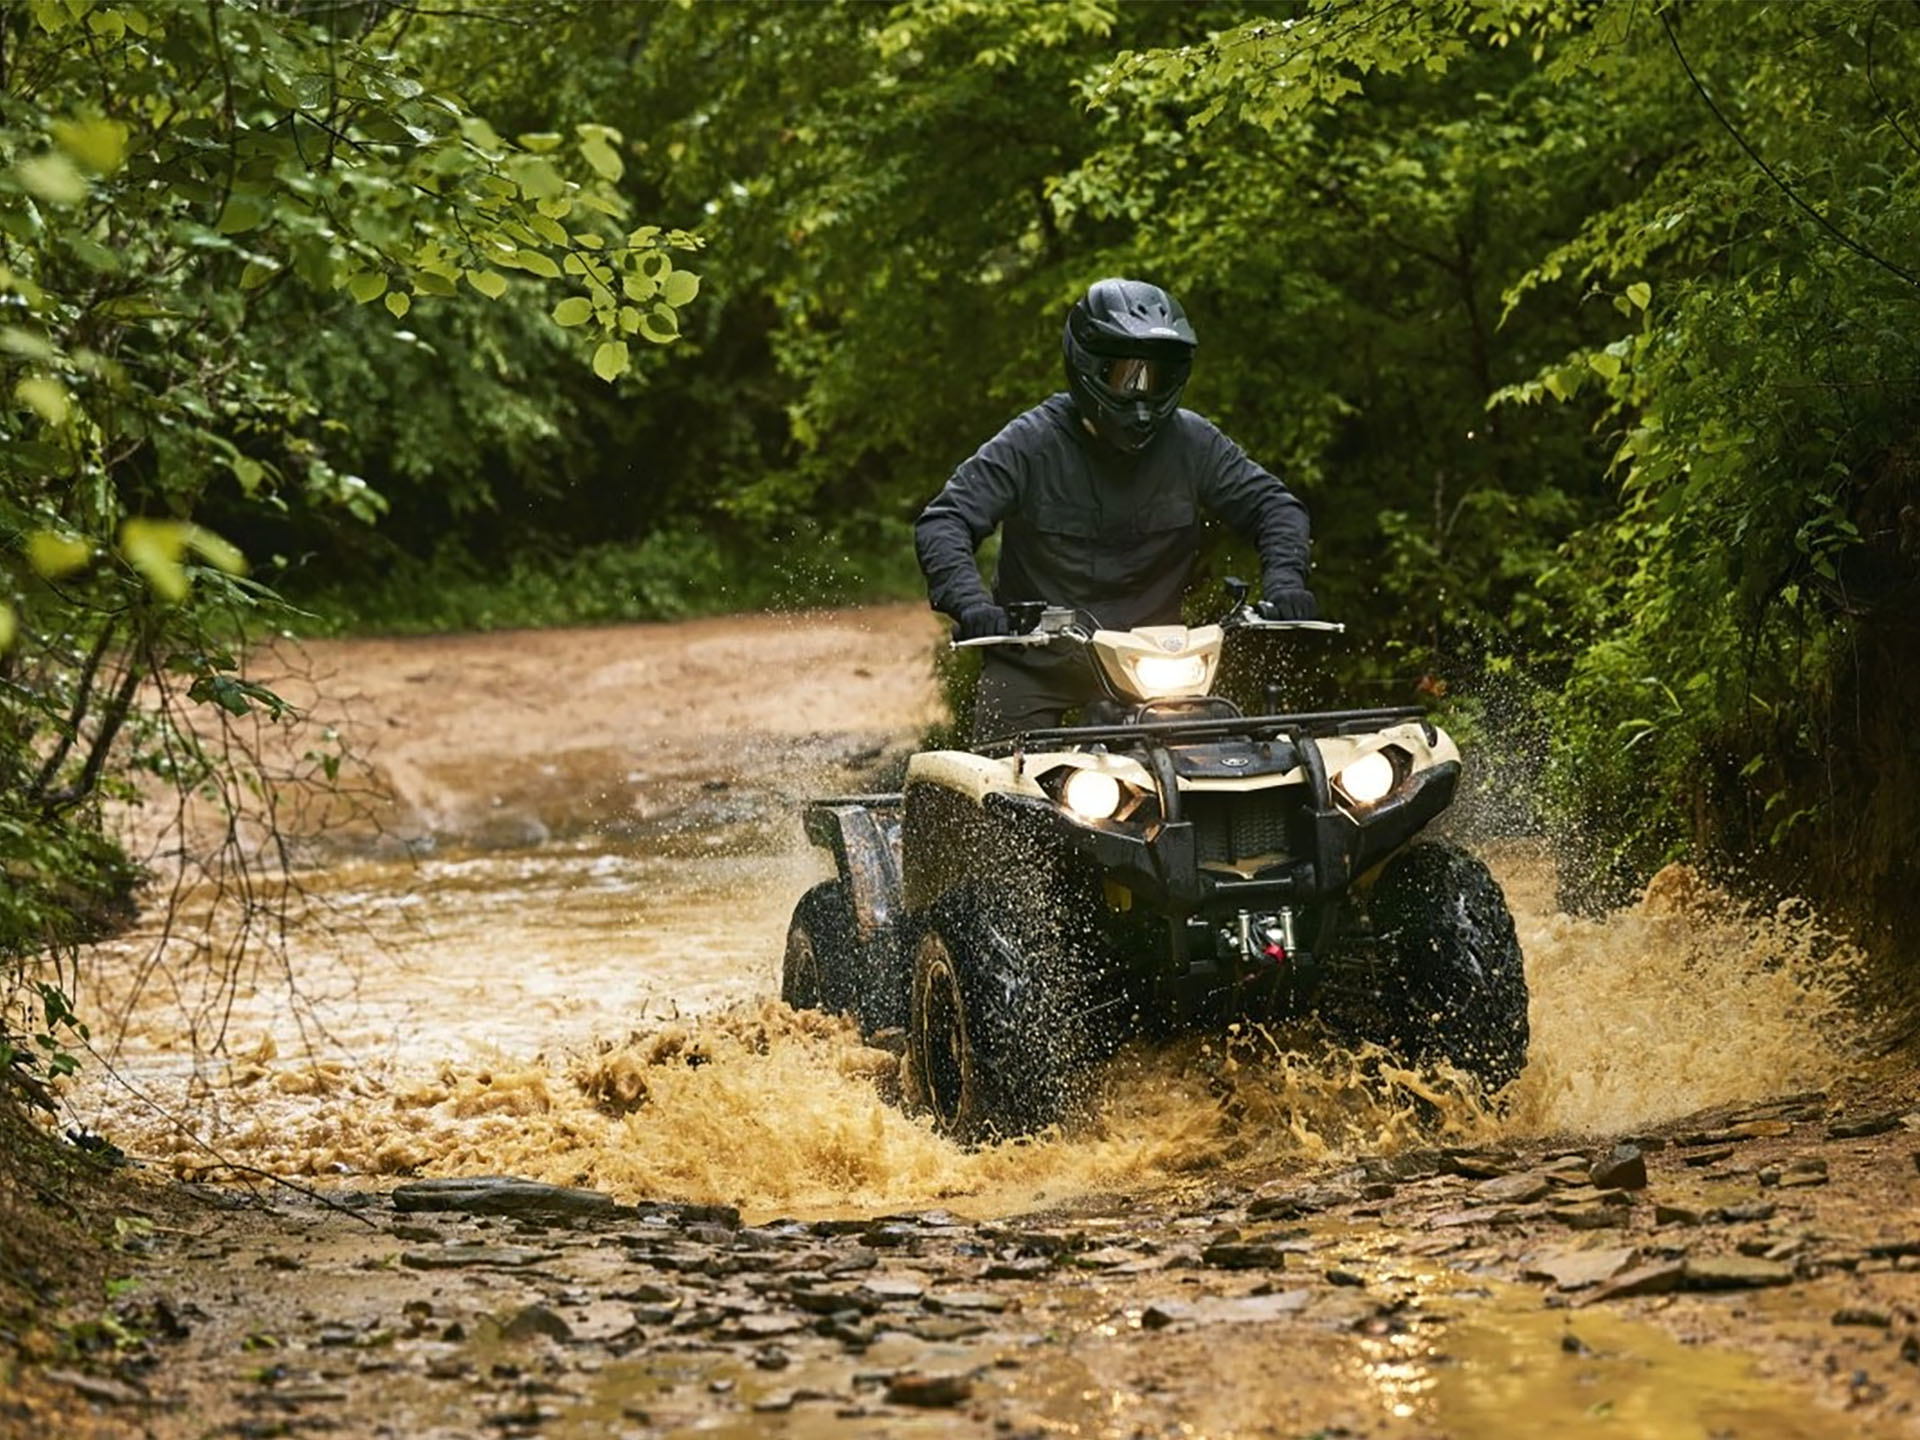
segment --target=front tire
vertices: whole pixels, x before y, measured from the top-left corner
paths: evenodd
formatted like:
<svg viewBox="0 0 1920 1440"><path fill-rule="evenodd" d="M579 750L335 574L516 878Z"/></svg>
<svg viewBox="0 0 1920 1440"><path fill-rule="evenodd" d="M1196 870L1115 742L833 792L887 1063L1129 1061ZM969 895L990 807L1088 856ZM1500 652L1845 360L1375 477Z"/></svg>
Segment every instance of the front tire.
<svg viewBox="0 0 1920 1440"><path fill-rule="evenodd" d="M1490 1094L1517 1078L1525 1064L1529 1042L1528 993L1522 954L1505 896L1484 863L1455 846L1424 841L1408 848L1388 864L1368 902L1374 952L1359 999L1366 1017L1361 1030L1411 1061L1445 1061L1475 1076Z"/></svg>
<svg viewBox="0 0 1920 1440"><path fill-rule="evenodd" d="M1022 942L1007 907L976 895L944 902L914 947L907 1050L913 1088L942 1134L970 1143L1031 1133L1061 1120L1069 1110L1086 1048L1079 1040L1084 1028L1061 964L1045 949Z"/></svg>

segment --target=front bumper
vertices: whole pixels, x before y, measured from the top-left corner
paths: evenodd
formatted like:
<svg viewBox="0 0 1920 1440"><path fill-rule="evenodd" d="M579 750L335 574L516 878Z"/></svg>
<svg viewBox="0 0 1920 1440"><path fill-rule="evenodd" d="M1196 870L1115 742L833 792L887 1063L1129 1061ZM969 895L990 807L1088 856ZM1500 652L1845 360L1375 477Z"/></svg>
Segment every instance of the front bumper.
<svg viewBox="0 0 1920 1440"><path fill-rule="evenodd" d="M1136 832L1121 826L1080 823L1049 801L1033 797L996 793L985 798L986 808L1013 822L1046 828L1054 842L1084 857L1139 903L1175 916L1227 917L1240 911L1311 905L1338 897L1363 873L1403 845L1451 805L1461 772L1458 761L1445 761L1416 773L1387 799L1356 814L1333 802L1325 771L1309 741L1303 743L1309 780L1299 819L1303 832L1290 857L1247 878L1203 868L1193 820L1177 817Z"/></svg>

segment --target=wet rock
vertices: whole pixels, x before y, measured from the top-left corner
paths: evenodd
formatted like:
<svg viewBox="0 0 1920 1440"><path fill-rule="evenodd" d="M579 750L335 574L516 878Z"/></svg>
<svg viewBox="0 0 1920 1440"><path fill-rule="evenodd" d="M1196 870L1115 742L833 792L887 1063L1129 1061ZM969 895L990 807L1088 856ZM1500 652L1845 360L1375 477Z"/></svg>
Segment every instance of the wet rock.
<svg viewBox="0 0 1920 1440"><path fill-rule="evenodd" d="M1238 1270L1255 1269L1279 1269L1284 1266L1286 1251L1281 1245L1267 1242L1250 1242L1234 1240L1217 1243L1204 1247L1201 1252L1204 1263L1217 1268Z"/></svg>
<svg viewBox="0 0 1920 1440"><path fill-rule="evenodd" d="M1687 1289L1712 1290L1758 1288L1789 1284L1794 1277L1791 1267L1752 1257L1731 1255L1727 1256L1690 1258L1684 1262L1684 1284Z"/></svg>
<svg viewBox="0 0 1920 1440"><path fill-rule="evenodd" d="M1687 1226L1693 1226L1702 1223L1704 1216L1702 1211L1689 1207L1668 1203L1657 1203L1654 1208L1654 1216L1656 1224L1661 1225L1673 1224Z"/></svg>
<svg viewBox="0 0 1920 1440"><path fill-rule="evenodd" d="M985 1333L989 1327L986 1322L976 1318L953 1315L939 1315L917 1318L905 1324L904 1328L917 1338L936 1343L944 1343Z"/></svg>
<svg viewBox="0 0 1920 1440"><path fill-rule="evenodd" d="M1773 1203L1755 1201L1721 1207L1709 1212L1709 1219L1722 1223L1761 1223L1773 1218L1777 1211L1777 1206Z"/></svg>
<svg viewBox="0 0 1920 1440"><path fill-rule="evenodd" d="M1686 1262L1682 1260L1662 1260L1621 1272L1580 1298L1578 1305L1594 1304L1620 1298L1666 1293L1680 1288L1686 1272Z"/></svg>
<svg viewBox="0 0 1920 1440"><path fill-rule="evenodd" d="M1734 1153L1734 1147L1728 1145L1696 1150L1683 1156L1683 1163L1690 1167L1703 1168L1716 1164L1731 1157Z"/></svg>
<svg viewBox="0 0 1920 1440"><path fill-rule="evenodd" d="M825 1268L825 1273L830 1276L848 1275L872 1269L878 1264L879 1252L863 1246L855 1249L828 1264Z"/></svg>
<svg viewBox="0 0 1920 1440"><path fill-rule="evenodd" d="M797 1315L777 1313L751 1313L740 1316L728 1329L728 1338L757 1340L792 1334L806 1328L806 1322Z"/></svg>
<svg viewBox="0 0 1920 1440"><path fill-rule="evenodd" d="M1475 1196L1493 1203L1530 1204L1545 1197L1552 1189L1552 1184L1544 1175L1528 1172L1500 1176L1480 1182L1474 1186Z"/></svg>
<svg viewBox="0 0 1920 1440"><path fill-rule="evenodd" d="M1473 1179L1489 1179L1509 1173L1517 1162L1517 1156L1512 1151L1471 1148L1449 1148L1441 1154L1439 1169Z"/></svg>
<svg viewBox="0 0 1920 1440"><path fill-rule="evenodd" d="M1357 1273L1334 1267L1323 1272L1323 1278L1328 1284L1340 1287L1364 1287L1367 1283L1365 1278Z"/></svg>
<svg viewBox="0 0 1920 1440"><path fill-rule="evenodd" d="M1005 1297L988 1292L945 1291L927 1294L922 1303L930 1311L937 1314L978 1313L1001 1313L1009 1307L1009 1300Z"/></svg>
<svg viewBox="0 0 1920 1440"><path fill-rule="evenodd" d="M1807 1156L1795 1159L1784 1166L1768 1166L1758 1172L1759 1183L1784 1188L1799 1188L1826 1184L1828 1180L1828 1163L1823 1157Z"/></svg>
<svg viewBox="0 0 1920 1440"><path fill-rule="evenodd" d="M1246 1208L1250 1220L1287 1219L1300 1218L1348 1203L1357 1198L1357 1191L1346 1187L1320 1185L1256 1198Z"/></svg>
<svg viewBox="0 0 1920 1440"><path fill-rule="evenodd" d="M951 1408L965 1403L972 1396L973 1382L969 1375L962 1373L933 1373L908 1372L890 1377L884 1397L888 1403L920 1408Z"/></svg>
<svg viewBox="0 0 1920 1440"><path fill-rule="evenodd" d="M892 1302L919 1300L926 1291L926 1284L914 1278L896 1275L872 1275L860 1282L857 1292L881 1304Z"/></svg>
<svg viewBox="0 0 1920 1440"><path fill-rule="evenodd" d="M1892 1318L1888 1312L1866 1307L1844 1307L1835 1311L1831 1317L1831 1323L1836 1326L1852 1326L1878 1328L1891 1328Z"/></svg>
<svg viewBox="0 0 1920 1440"><path fill-rule="evenodd" d="M754 1366L759 1369L771 1371L783 1370L791 1364L791 1358L785 1350L776 1345L768 1345L756 1352L752 1357Z"/></svg>
<svg viewBox="0 0 1920 1440"><path fill-rule="evenodd" d="M502 1338L511 1341L522 1341L540 1337L546 1337L562 1343L570 1342L575 1337L572 1327L560 1316L544 1306L529 1305L516 1312L501 1328Z"/></svg>
<svg viewBox="0 0 1920 1440"><path fill-rule="evenodd" d="M850 1312L857 1314L869 1313L878 1307L879 1302L871 1296L861 1294L852 1289L836 1288L795 1289L786 1292L785 1300L796 1308L815 1315L836 1315Z"/></svg>
<svg viewBox="0 0 1920 1440"><path fill-rule="evenodd" d="M1599 1189L1635 1190L1644 1188L1648 1182L1644 1155L1637 1145L1621 1144L1614 1147L1608 1155L1594 1162L1589 1172L1590 1182Z"/></svg>
<svg viewBox="0 0 1920 1440"><path fill-rule="evenodd" d="M1565 1250L1545 1252L1531 1256L1521 1265L1522 1279L1550 1281L1560 1291L1579 1291L1603 1284L1626 1271L1640 1259L1640 1253L1634 1247L1585 1250Z"/></svg>
<svg viewBox="0 0 1920 1440"><path fill-rule="evenodd" d="M1053 1270L1055 1262L1051 1256L1041 1255L1001 1260L991 1263L983 1273L983 1278L989 1280L1015 1280L1040 1278Z"/></svg>
<svg viewBox="0 0 1920 1440"><path fill-rule="evenodd" d="M659 1202L645 1202L635 1207L635 1212L644 1218L684 1227L695 1224L717 1225L731 1231L741 1227L741 1215L736 1206L724 1205Z"/></svg>
<svg viewBox="0 0 1920 1440"><path fill-rule="evenodd" d="M1631 1210L1618 1204L1601 1201L1554 1208L1548 1212L1554 1220L1575 1229L1590 1230L1624 1227L1630 1222Z"/></svg>
<svg viewBox="0 0 1920 1440"><path fill-rule="evenodd" d="M455 1243L435 1248L403 1251L399 1263L408 1268L422 1270L452 1269L474 1267L521 1268L542 1264L558 1257L558 1251L506 1245L492 1245Z"/></svg>
<svg viewBox="0 0 1920 1440"><path fill-rule="evenodd" d="M513 1177L433 1178L401 1185L391 1194L395 1209L408 1213L443 1211L524 1218L545 1217L609 1216L619 1208L610 1196L591 1190L551 1185Z"/></svg>
<svg viewBox="0 0 1920 1440"><path fill-rule="evenodd" d="M1873 1137L1897 1129L1901 1124L1901 1112L1888 1112L1870 1116L1846 1118L1836 1118L1829 1120L1826 1131L1828 1138L1837 1140Z"/></svg>
<svg viewBox="0 0 1920 1440"><path fill-rule="evenodd" d="M120 1381L65 1369L50 1369L44 1372L44 1379L68 1387L87 1400L99 1404L115 1406L145 1405L151 1398L142 1390Z"/></svg>

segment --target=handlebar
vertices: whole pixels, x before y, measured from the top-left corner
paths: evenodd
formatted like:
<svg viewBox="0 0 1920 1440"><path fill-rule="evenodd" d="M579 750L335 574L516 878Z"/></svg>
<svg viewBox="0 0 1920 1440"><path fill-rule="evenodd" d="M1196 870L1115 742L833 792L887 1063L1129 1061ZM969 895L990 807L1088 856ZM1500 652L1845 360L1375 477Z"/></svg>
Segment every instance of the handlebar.
<svg viewBox="0 0 1920 1440"><path fill-rule="evenodd" d="M1022 633L983 636L949 642L952 649L998 647L1025 648L1050 645L1062 641L1082 645L1089 643L1094 632L1082 620L1081 613L1070 607L1044 606L1029 630ZM1242 603L1219 622L1224 629L1272 632L1302 632L1341 634L1347 629L1343 623L1321 620L1271 620L1261 616L1249 605Z"/></svg>

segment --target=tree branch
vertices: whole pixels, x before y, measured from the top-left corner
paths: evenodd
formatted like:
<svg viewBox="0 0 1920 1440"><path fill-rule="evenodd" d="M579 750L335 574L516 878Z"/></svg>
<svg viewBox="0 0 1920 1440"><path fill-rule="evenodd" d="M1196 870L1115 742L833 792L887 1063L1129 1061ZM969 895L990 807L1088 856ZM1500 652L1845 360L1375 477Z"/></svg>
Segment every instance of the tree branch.
<svg viewBox="0 0 1920 1440"><path fill-rule="evenodd" d="M1670 44L1687 77L1708 108L1739 147L1793 204L1849 251L1895 275L1910 285L1920 289L1920 276L1889 260L1847 234L1801 196L1754 148L1732 124L1697 75L1682 49L1669 14L1662 10L1660 19Z"/></svg>

